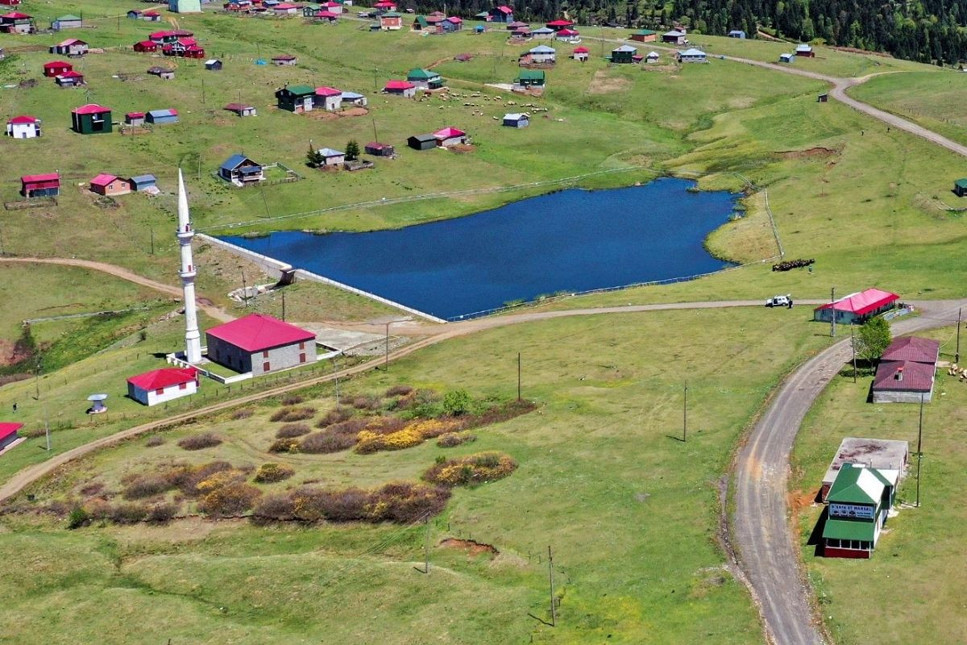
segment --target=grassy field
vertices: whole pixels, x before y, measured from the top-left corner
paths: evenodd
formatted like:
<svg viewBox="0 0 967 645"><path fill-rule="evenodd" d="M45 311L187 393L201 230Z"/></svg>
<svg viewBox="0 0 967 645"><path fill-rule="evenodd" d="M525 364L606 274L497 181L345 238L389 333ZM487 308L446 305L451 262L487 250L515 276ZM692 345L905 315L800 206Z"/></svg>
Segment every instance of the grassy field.
<svg viewBox="0 0 967 645"><path fill-rule="evenodd" d="M905 440L910 444L911 460L898 494L899 515L890 519L870 561L815 558L814 547L805 545L819 516L821 506L804 506L798 518L803 558L819 597L822 612L838 644L869 642L869 624L880 625L878 640L887 643L933 642L961 642L967 632L967 616L953 608L967 591L963 577L950 574L960 568L963 556L961 535L967 528L967 515L958 501L962 493L962 475L967 464L967 454L959 433L965 422L967 386L941 369L938 373L934 401L924 407L921 507L916 508L916 457L919 405L865 403L873 379L866 377L853 384L851 374L837 378L810 413L796 442L793 465L795 498L804 502L814 496L841 439L847 436ZM952 360L955 346L954 330L946 329L929 334L942 342L941 360ZM896 594L897 584L902 585L903 594Z"/></svg>
<svg viewBox="0 0 967 645"><path fill-rule="evenodd" d="M415 479L436 457L494 449L509 453L521 466L506 480L471 490L457 490L447 510L431 526L433 572L426 578L411 569L422 557L423 529L406 531L393 526L256 529L243 526L177 521L169 530L96 527L67 532L60 521L22 516L3 519L0 541L10 553L27 540L47 545L28 556L50 574L39 589L9 566L0 573L4 588L22 591L5 599L1 621L19 639L52 638L81 614L58 613L59 606L83 607L85 597L123 594L125 612L148 612L141 637L158 638L216 632L239 642L278 641L298 632L303 638L411 643L432 641L495 642L597 642L693 642L750 643L762 641L754 610L742 587L723 568L723 557L716 545L717 484L741 430L784 370L828 342L803 316L789 316L779 329L758 310L676 313L563 320L495 331L433 347L344 386L343 397L380 392L397 382L443 390L466 387L475 397L514 397L516 352L522 352L524 395L540 404L539 410L506 423L477 430L477 442L445 451L432 444L375 455L270 455L264 451L280 425L266 419L277 408L267 404L243 422L226 417L164 433L164 445L147 450L143 438L92 456L32 490L41 504L95 482L115 490L123 475L174 461L197 463L219 458L240 466L280 460L297 470L292 480L269 487L286 488L307 481L370 486L394 479ZM557 628L546 628L526 614L547 620L545 564L538 559L550 543L554 550L561 605ZM491 562L439 547L438 542L448 535L493 544L502 554ZM190 453L176 447L176 440L205 428L226 439L220 447ZM688 442L680 442L682 386L687 379L690 399ZM302 404L318 408L317 418L334 405L332 390L323 390ZM112 617L94 611L78 633L98 633ZM723 325L742 333L730 339L706 332ZM415 622L421 629L409 631L388 628ZM336 593L340 609L328 614ZM594 356L576 350L594 346ZM119 643L125 632L110 632Z"/></svg>

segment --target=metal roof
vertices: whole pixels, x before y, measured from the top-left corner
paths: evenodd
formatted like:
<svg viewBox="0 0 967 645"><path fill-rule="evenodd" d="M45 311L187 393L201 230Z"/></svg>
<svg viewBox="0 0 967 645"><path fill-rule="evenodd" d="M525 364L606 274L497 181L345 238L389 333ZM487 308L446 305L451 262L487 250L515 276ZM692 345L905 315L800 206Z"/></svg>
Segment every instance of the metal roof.
<svg viewBox="0 0 967 645"><path fill-rule="evenodd" d="M316 335L311 332L264 314L255 313L208 330L206 334L236 346L248 352L255 352L293 344L299 342L315 341Z"/></svg>

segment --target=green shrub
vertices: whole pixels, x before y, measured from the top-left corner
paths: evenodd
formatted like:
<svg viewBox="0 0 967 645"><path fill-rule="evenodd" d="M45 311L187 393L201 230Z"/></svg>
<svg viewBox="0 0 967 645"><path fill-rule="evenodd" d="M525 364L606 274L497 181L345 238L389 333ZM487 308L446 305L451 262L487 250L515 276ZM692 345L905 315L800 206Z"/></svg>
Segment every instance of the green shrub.
<svg viewBox="0 0 967 645"><path fill-rule="evenodd" d="M448 391L444 396L442 405L444 414L448 416L456 417L468 413L472 410L473 403L473 399L467 391L462 389Z"/></svg>
<svg viewBox="0 0 967 645"><path fill-rule="evenodd" d="M91 517L87 510L80 506L74 506L71 510L68 517L68 528L72 530L85 526L90 522Z"/></svg>
<svg viewBox="0 0 967 645"><path fill-rule="evenodd" d="M448 487L461 486L474 486L498 480L510 475L517 467L517 463L509 456L498 452L486 452L447 460L441 463L437 463L423 474L423 480Z"/></svg>
<svg viewBox="0 0 967 645"><path fill-rule="evenodd" d="M207 515L214 517L229 517L239 515L251 509L261 494L260 490L246 483L234 481L215 487L205 494L198 505L199 510Z"/></svg>
<svg viewBox="0 0 967 645"><path fill-rule="evenodd" d="M258 469L253 480L258 483L273 483L285 480L294 475L295 470L286 464L270 463L263 463Z"/></svg>

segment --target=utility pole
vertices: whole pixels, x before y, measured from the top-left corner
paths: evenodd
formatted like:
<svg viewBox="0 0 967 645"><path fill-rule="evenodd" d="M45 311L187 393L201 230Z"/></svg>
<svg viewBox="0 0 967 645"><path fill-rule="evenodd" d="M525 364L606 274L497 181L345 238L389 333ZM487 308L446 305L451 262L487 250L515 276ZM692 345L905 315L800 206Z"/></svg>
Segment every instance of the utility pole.
<svg viewBox="0 0 967 645"><path fill-rule="evenodd" d="M246 281L244 271L241 272L243 288L242 296L246 307L248 306L248 295Z"/></svg>
<svg viewBox="0 0 967 645"><path fill-rule="evenodd" d="M149 229L150 231L150 254L153 255L155 254L154 239L153 231L153 227Z"/></svg>
<svg viewBox="0 0 967 645"><path fill-rule="evenodd" d="M959 359L960 353L959 349L960 345L960 335L961 321L962 307L958 309L958 318L957 327L956 342L955 359L955 363L959 363ZM0 240L0 254L2 254L2 240Z"/></svg>
<svg viewBox="0 0 967 645"><path fill-rule="evenodd" d="M517 400L520 401L521 399L521 354L522 353L518 352L517 359Z"/></svg>
<svg viewBox="0 0 967 645"><path fill-rule="evenodd" d="M425 528L425 541L424 545L425 565L423 572L425 574L429 574L429 554L430 536L429 527L430 529L429 520L429 513L427 513L424 518Z"/></svg>
<svg viewBox="0 0 967 645"><path fill-rule="evenodd" d="M918 455L917 474L916 500L916 507L919 508L920 506L920 489L921 471L921 467L922 455Z"/></svg>
<svg viewBox="0 0 967 645"><path fill-rule="evenodd" d="M285 292L283 288L282 293L282 317L281 315L282 321L286 321L286 311Z"/></svg>
<svg viewBox="0 0 967 645"><path fill-rule="evenodd" d="M835 337L835 324L836 312L835 307L831 306L830 310L831 312L831 337ZM835 303L835 287L831 287L831 303Z"/></svg>
<svg viewBox="0 0 967 645"><path fill-rule="evenodd" d="M683 436L682 440L684 444L687 440L687 398L688 390L687 381L685 381L684 389L683 408Z"/></svg>
<svg viewBox="0 0 967 645"><path fill-rule="evenodd" d="M333 356L332 363L333 374L334 378L335 392L336 403L337 407L340 405L339 384L337 367L336 362L336 356Z"/></svg>
<svg viewBox="0 0 967 645"><path fill-rule="evenodd" d="M51 441L49 421L49 415L48 415L46 403L44 404L45 424L46 450L48 453L51 449Z"/></svg>
<svg viewBox="0 0 967 645"><path fill-rule="evenodd" d="M857 375L856 352L854 334L854 330L852 325L850 326L851 338L852 357L853 371L853 379L854 385L857 381Z"/></svg>
<svg viewBox="0 0 967 645"><path fill-rule="evenodd" d="M553 572L553 560L551 546L548 546L548 561L549 577L550 599L550 603L551 625L552 627L556 626L556 615L555 596Z"/></svg>
<svg viewBox="0 0 967 645"><path fill-rule="evenodd" d="M392 322L387 322L385 326L385 348L384 369L388 370L389 350L389 327Z"/></svg>
<svg viewBox="0 0 967 645"><path fill-rule="evenodd" d="M921 473L922 451L922 436L923 414L924 394L921 392L920 401L920 409L918 435L917 456L918 454L917 475L916 502L916 507L920 508L920 487Z"/></svg>

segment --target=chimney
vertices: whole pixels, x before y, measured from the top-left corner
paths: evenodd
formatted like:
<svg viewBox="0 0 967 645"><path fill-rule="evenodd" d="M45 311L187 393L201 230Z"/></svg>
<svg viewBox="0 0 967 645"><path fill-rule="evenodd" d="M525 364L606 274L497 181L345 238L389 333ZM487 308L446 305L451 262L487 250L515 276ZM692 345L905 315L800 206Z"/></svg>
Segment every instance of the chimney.
<svg viewBox="0 0 967 645"><path fill-rule="evenodd" d="M895 376L895 380L900 381L904 380L903 379L903 367L898 367Z"/></svg>

